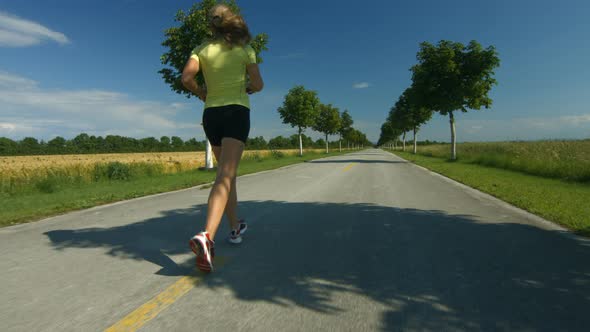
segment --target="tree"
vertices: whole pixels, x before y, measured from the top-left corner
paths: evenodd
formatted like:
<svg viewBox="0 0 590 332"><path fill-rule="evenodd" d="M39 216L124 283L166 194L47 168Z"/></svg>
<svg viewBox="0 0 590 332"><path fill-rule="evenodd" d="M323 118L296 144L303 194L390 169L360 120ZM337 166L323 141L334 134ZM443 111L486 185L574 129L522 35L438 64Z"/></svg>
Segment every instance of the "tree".
<svg viewBox="0 0 590 332"><path fill-rule="evenodd" d="M278 136L274 138L273 138L268 141L268 145L271 150L282 149L286 149L290 147L290 141L289 139L282 136Z"/></svg>
<svg viewBox="0 0 590 332"><path fill-rule="evenodd" d="M291 149L295 149L299 147L301 142L303 146L310 147L314 146L314 142L311 137L307 136L308 135L303 134L300 136L297 134L293 134L288 138L289 140L289 144L288 148Z"/></svg>
<svg viewBox="0 0 590 332"><path fill-rule="evenodd" d="M38 154L40 151L40 145L37 139L32 137L26 137L21 141L19 142L19 146L22 153L29 155Z"/></svg>
<svg viewBox="0 0 590 332"><path fill-rule="evenodd" d="M408 102L406 96L402 95L398 99L393 107L391 108L386 121L389 122L394 129L397 134L397 136L402 135L402 148L405 152L406 142L406 134L411 128L409 117L409 113L408 109L409 107Z"/></svg>
<svg viewBox="0 0 590 332"><path fill-rule="evenodd" d="M352 117L350 115L348 111L349 110L344 110L344 111L341 115L341 124L340 128L338 132L340 136L339 143L339 149L341 152L341 142L343 137L347 132L351 130L353 123Z"/></svg>
<svg viewBox="0 0 590 332"><path fill-rule="evenodd" d="M162 136L160 139L160 145L161 151L169 151L171 142L170 138L166 136Z"/></svg>
<svg viewBox="0 0 590 332"><path fill-rule="evenodd" d="M341 121L340 114L338 108L334 107L330 104L326 105L322 104L319 104L318 109L318 114L316 118L315 122L312 126L313 129L324 134L325 136L325 141L326 153L329 153L328 139L328 135L336 134L339 130L341 125Z"/></svg>
<svg viewBox="0 0 590 332"><path fill-rule="evenodd" d="M315 91L307 90L302 86L296 86L290 89L285 98L282 106L277 109L283 122L292 126L298 128L299 142L300 156L303 156L303 145L301 137L305 129L314 125L318 112L319 99Z"/></svg>
<svg viewBox="0 0 590 332"><path fill-rule="evenodd" d="M52 154L56 154L63 153L66 146L66 141L63 137L59 136L56 137L48 141L47 145L49 150L48 152Z"/></svg>
<svg viewBox="0 0 590 332"><path fill-rule="evenodd" d="M456 160L456 138L455 121L453 111L460 110L465 113L470 109L478 110L482 107L489 108L492 104L492 100L488 95L493 85L498 84L494 77L494 69L498 67L500 63L496 49L492 45L485 49L476 41L472 41L466 46L460 43L442 40L435 46L427 42L421 43L419 52L417 54L418 63L411 68L413 84L413 88L422 107L438 112L442 115L449 115L451 131L451 159Z"/></svg>
<svg viewBox="0 0 590 332"><path fill-rule="evenodd" d="M352 128L348 134L349 135L348 139L353 143L354 148L358 149L362 148L366 145L372 145L372 143L370 142L365 134L353 128Z"/></svg>
<svg viewBox="0 0 590 332"><path fill-rule="evenodd" d="M417 133L420 128L420 126L430 120L433 112L429 109L425 107L421 106L420 102L416 97L414 90L411 88L407 88L403 94L407 101L407 110L408 114L406 118L408 126L413 130L413 154L417 154Z"/></svg>
<svg viewBox="0 0 590 332"><path fill-rule="evenodd" d="M417 151L417 132L422 124L429 120L432 115L432 111L420 105L420 104L412 88L407 88L402 94L391 110L388 116L387 122L391 123L392 128L396 133L401 131L403 144L403 151L405 151L405 141L406 132L413 130L413 149L414 155Z"/></svg>
<svg viewBox="0 0 590 332"><path fill-rule="evenodd" d="M346 133L345 139L346 139L352 143L353 147L353 149L357 149L361 148L362 145L370 143L367 139L365 134L353 128L351 128L351 130Z"/></svg>
<svg viewBox="0 0 590 332"><path fill-rule="evenodd" d="M140 144L143 151L148 152L154 152L159 150L159 146L160 142L154 137L149 137L145 138L139 140Z"/></svg>
<svg viewBox="0 0 590 332"><path fill-rule="evenodd" d="M246 148L252 150L260 150L267 149L268 145L266 141L263 136L257 136L259 137L248 138L246 144Z"/></svg>
<svg viewBox="0 0 590 332"><path fill-rule="evenodd" d="M111 153L119 153L123 151L124 145L123 137L118 135L107 135L105 138L105 145L106 151L110 152Z"/></svg>
<svg viewBox="0 0 590 332"><path fill-rule="evenodd" d="M344 138L352 147L354 150L354 145L356 140L356 136L355 129L353 128L351 128L344 134Z"/></svg>
<svg viewBox="0 0 590 332"><path fill-rule="evenodd" d="M177 136L172 136L171 139L171 144L173 151L182 151L183 149L184 144L183 140L179 137Z"/></svg>
<svg viewBox="0 0 590 332"><path fill-rule="evenodd" d="M91 153L95 150L91 143L90 137L89 135L85 133L81 133L74 138L72 139L72 143L77 153Z"/></svg>
<svg viewBox="0 0 590 332"><path fill-rule="evenodd" d="M4 137L0 137L0 155L13 155L17 153L18 145L18 143L8 138Z"/></svg>
<svg viewBox="0 0 590 332"><path fill-rule="evenodd" d="M95 138L95 146L97 150L95 151L100 152L107 152L105 140L102 136L99 136ZM66 143L66 149L67 147L67 141Z"/></svg>
<svg viewBox="0 0 590 332"><path fill-rule="evenodd" d="M322 138L320 138L313 142L313 147L316 148L325 148L326 143L324 139Z"/></svg>
<svg viewBox="0 0 590 332"><path fill-rule="evenodd" d="M393 142L398 139L399 135L400 134L395 131L397 130L390 121L386 121L382 124L381 129L381 131L380 136L378 141L378 145L382 145L394 143Z"/></svg>
<svg viewBox="0 0 590 332"><path fill-rule="evenodd" d="M185 149L188 151L201 151L205 150L205 141L201 141L201 142L198 141L194 138L188 139L190 140L185 141Z"/></svg>

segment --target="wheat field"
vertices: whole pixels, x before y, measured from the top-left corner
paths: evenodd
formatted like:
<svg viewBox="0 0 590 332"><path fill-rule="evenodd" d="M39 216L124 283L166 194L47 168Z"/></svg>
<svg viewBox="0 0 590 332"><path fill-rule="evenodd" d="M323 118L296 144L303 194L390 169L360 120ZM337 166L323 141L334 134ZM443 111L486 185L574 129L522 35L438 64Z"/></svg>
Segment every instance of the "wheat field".
<svg viewBox="0 0 590 332"><path fill-rule="evenodd" d="M169 174L192 170L205 166L205 152L177 152L143 153L97 154L57 155L25 156L0 157L0 193L14 194L41 189L52 183L89 183L105 177L104 172L109 173L108 167L114 163L126 165L126 171L133 175L144 175ZM262 158L271 154L270 150L244 151L244 158ZM280 150L283 155L295 155L299 150Z"/></svg>
<svg viewBox="0 0 590 332"><path fill-rule="evenodd" d="M93 168L95 164L99 163L120 162L125 164L142 163L159 164L163 166L166 173L171 173L198 168L204 166L205 160L205 151L199 151L197 152L170 152L146 153L92 154L56 155L22 156L18 156L0 157L0 173L4 176L26 176L37 175L52 169L76 169ZM269 154L270 150L263 150L257 151L244 151L244 158L255 155L265 156ZM281 152L290 155L297 153L299 150L282 150Z"/></svg>
<svg viewBox="0 0 590 332"><path fill-rule="evenodd" d="M66 155L28 156L22 156L0 157L0 171L3 176L30 176L56 169L88 169L93 168L95 164L99 163L120 162L125 164L140 163L156 163L164 166L166 172L174 172L179 170L179 164L181 170L197 168L203 166L205 158L205 152L171 152L167 153L136 153L114 154L88 154Z"/></svg>

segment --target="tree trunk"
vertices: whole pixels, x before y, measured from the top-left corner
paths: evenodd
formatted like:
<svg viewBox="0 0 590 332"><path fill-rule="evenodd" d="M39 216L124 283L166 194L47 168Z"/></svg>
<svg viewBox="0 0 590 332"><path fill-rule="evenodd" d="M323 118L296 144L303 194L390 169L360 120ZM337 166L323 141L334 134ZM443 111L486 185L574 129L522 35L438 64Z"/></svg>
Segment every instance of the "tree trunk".
<svg viewBox="0 0 590 332"><path fill-rule="evenodd" d="M450 117L451 137L451 160L456 160L457 156L456 155L456 135L455 122L453 112L448 113Z"/></svg>
<svg viewBox="0 0 590 332"><path fill-rule="evenodd" d="M406 150L406 132L404 132L403 135L403 147L402 151L405 152Z"/></svg>
<svg viewBox="0 0 590 332"><path fill-rule="evenodd" d="M342 150L342 146L341 142L342 138L340 135L339 144L339 152L343 151Z"/></svg>
<svg viewBox="0 0 590 332"><path fill-rule="evenodd" d="M299 143L300 153L300 157L303 156L302 139L302 131L300 127L299 129Z"/></svg>
<svg viewBox="0 0 590 332"><path fill-rule="evenodd" d="M208 170L214 169L213 168L212 148L210 143L209 140L206 140L206 163L205 168Z"/></svg>
<svg viewBox="0 0 590 332"><path fill-rule="evenodd" d="M415 126L413 129L413 146L414 144L413 150L413 154L416 154L417 152L417 131Z"/></svg>
<svg viewBox="0 0 590 332"><path fill-rule="evenodd" d="M328 134L325 135L326 139L326 154L330 153L329 152L328 138Z"/></svg>

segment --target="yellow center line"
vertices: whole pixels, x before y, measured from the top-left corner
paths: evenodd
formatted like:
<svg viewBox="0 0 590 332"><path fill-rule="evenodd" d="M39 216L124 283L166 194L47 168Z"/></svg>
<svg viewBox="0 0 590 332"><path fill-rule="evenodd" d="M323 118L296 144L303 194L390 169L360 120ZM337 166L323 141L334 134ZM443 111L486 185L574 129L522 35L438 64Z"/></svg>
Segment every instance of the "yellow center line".
<svg viewBox="0 0 590 332"><path fill-rule="evenodd" d="M343 170L345 172L349 170L355 165L357 164L355 163L351 163L347 165Z"/></svg>
<svg viewBox="0 0 590 332"><path fill-rule="evenodd" d="M136 331L163 311L200 283L206 274L201 272L199 275L184 276L149 301L141 306L113 325L104 331L106 332L129 332ZM215 269L223 266L227 261L227 257L215 257Z"/></svg>

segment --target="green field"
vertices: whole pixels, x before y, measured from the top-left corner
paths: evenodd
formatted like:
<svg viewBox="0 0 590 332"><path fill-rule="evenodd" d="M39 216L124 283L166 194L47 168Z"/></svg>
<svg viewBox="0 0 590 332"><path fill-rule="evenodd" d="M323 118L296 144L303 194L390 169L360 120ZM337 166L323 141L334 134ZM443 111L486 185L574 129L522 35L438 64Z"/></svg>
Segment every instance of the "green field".
<svg viewBox="0 0 590 332"><path fill-rule="evenodd" d="M65 176L57 175L40 180L17 192L4 191L0 192L0 227L37 220L41 218L55 215L74 210L82 209L117 201L186 188L213 181L215 177L215 172L196 169L173 173L161 173L159 167L143 163L128 165L115 163L105 165L97 163L95 177L90 182L81 178L72 178ZM288 155L278 152L266 155L258 154L252 154L243 158L238 173L242 175L273 169L288 165L349 152L334 152L329 154L307 151L303 157Z"/></svg>
<svg viewBox="0 0 590 332"><path fill-rule="evenodd" d="M457 143L457 154L459 162L483 165L493 167L518 171L528 174L579 182L590 182L590 139L584 140L565 140L521 142ZM422 155L446 159L450 159L450 144L438 144L437 145L419 146L418 153Z"/></svg>
<svg viewBox="0 0 590 332"><path fill-rule="evenodd" d="M405 159L462 183L492 195L530 212L557 223L581 235L590 236L590 183L572 181L571 175L563 178L568 180L533 175L518 171L487 166L478 164L466 158L461 158L459 162L452 162L447 159L445 154L438 155L441 157L430 157L422 155L414 155L407 152L395 151L394 153ZM440 147L429 147L422 150L437 152ZM483 143L481 145L493 149L493 143ZM505 149L507 145L503 144L498 150ZM584 170L574 167L577 172ZM542 155L549 155L544 151ZM578 160L578 158L572 157L571 159ZM477 155L478 151L471 154ZM545 169L551 169L552 165ZM555 160L552 155L551 159Z"/></svg>

